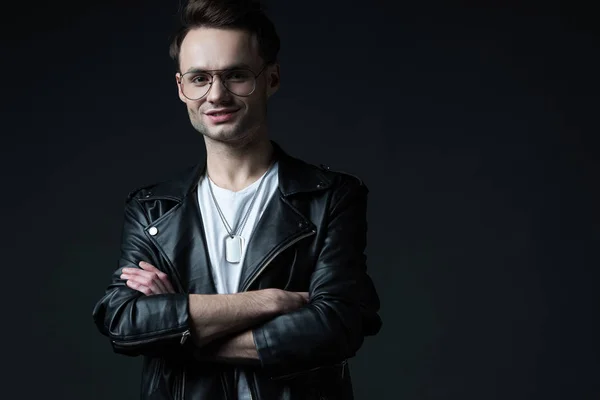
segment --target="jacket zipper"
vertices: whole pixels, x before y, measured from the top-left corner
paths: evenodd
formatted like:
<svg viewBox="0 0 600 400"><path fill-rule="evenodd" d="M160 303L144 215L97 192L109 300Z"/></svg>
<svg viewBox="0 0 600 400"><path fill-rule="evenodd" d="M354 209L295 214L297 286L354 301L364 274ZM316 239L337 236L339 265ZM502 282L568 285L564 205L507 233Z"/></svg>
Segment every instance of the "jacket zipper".
<svg viewBox="0 0 600 400"><path fill-rule="evenodd" d="M284 251L296 243L303 239L311 236L315 234L317 230L311 230L311 231L301 235L282 246L271 256L267 259L261 267L248 282L239 292L244 292L257 280L260 275L274 259ZM247 380L248 388L250 395L251 400L255 399L254 398L252 393L254 388L253 381Z"/></svg>
<svg viewBox="0 0 600 400"><path fill-rule="evenodd" d="M147 339L134 341L119 341L113 340L114 344L125 347L130 346L134 346L142 344L150 343L158 340L167 339L173 338L181 336L180 344L183 345L186 341L190 335L190 331L189 329L181 333L171 334L166 336L162 336L158 338Z"/></svg>
<svg viewBox="0 0 600 400"><path fill-rule="evenodd" d="M277 251L265 261L261 268L255 272L254 276L250 280L239 292L245 292L256 280L260 275L273 260L284 251L299 241L303 239L311 236L315 234L317 230L312 230L292 240L284 245Z"/></svg>

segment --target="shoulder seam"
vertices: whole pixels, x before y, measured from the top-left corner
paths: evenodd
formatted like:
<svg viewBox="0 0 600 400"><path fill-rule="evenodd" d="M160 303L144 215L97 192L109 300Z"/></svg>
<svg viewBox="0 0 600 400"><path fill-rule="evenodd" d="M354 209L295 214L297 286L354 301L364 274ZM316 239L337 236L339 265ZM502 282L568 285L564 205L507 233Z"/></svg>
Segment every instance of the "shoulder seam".
<svg viewBox="0 0 600 400"><path fill-rule="evenodd" d="M328 166L324 164L320 164L320 167L325 170L329 172L336 173L352 177L358 181L359 185L363 186L364 185L364 181L359 177L358 176L351 173L345 171L335 170L332 169Z"/></svg>

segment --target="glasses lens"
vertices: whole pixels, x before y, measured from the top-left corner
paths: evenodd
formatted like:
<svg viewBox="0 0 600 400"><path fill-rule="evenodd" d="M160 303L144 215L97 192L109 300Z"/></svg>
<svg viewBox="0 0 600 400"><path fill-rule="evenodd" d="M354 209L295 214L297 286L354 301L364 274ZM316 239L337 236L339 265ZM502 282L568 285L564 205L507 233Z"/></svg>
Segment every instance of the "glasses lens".
<svg viewBox="0 0 600 400"><path fill-rule="evenodd" d="M239 69L237 70L231 70L226 72L222 75L222 79L224 84L228 90L237 95L242 96L247 96L251 94L254 90L255 83L255 79L254 75L251 71L244 69Z"/></svg>
<svg viewBox="0 0 600 400"><path fill-rule="evenodd" d="M198 72L200 73L187 73L182 76L182 89L183 93L187 98L192 99L198 99L204 96L208 91L210 87L211 79L210 74Z"/></svg>

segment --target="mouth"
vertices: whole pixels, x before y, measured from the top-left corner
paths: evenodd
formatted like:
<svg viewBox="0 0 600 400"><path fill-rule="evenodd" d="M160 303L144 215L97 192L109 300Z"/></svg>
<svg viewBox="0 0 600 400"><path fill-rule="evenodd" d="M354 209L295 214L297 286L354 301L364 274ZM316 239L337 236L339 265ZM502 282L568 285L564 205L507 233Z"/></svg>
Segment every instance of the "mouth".
<svg viewBox="0 0 600 400"><path fill-rule="evenodd" d="M208 118L211 122L216 123L226 122L230 120L234 117L238 110L232 110L226 110L212 111L206 114Z"/></svg>

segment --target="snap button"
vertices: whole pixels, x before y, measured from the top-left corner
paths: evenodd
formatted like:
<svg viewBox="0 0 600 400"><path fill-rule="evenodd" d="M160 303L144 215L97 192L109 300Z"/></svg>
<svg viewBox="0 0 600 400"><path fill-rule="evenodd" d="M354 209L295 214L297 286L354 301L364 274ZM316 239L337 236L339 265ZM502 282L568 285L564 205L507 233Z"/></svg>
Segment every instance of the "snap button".
<svg viewBox="0 0 600 400"><path fill-rule="evenodd" d="M154 236L158 233L158 229L156 227L153 227L149 228L149 233L150 235Z"/></svg>
<svg viewBox="0 0 600 400"><path fill-rule="evenodd" d="M317 188L322 188L324 186L323 182L320 182L317 184Z"/></svg>

